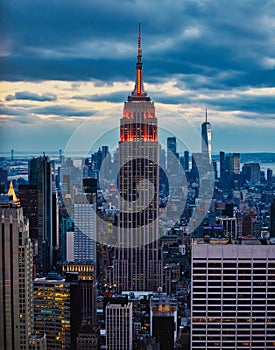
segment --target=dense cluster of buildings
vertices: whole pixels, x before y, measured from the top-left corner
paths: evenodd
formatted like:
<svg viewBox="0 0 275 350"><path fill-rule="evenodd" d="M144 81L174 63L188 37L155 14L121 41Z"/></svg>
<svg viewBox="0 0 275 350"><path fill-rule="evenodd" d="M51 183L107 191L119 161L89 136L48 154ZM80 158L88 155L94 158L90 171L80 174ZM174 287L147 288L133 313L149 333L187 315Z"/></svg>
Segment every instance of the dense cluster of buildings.
<svg viewBox="0 0 275 350"><path fill-rule="evenodd" d="M168 136L166 150L161 149L158 139L158 124L154 103L144 90L142 57L139 32L135 88L124 104L123 116L120 120L120 135L117 151L112 156L105 144L77 167L71 159L60 157L60 161L52 161L45 155L29 160L28 181L20 179L7 187L8 170L4 167L0 169L1 194L0 199L1 223L0 242L0 349L74 350L95 349L121 350L150 349L162 350L187 349L275 349L275 178L270 168L264 173L259 163L249 161L242 163L240 153L227 154L220 152L219 158L211 155L211 127L206 110L205 119L201 128L202 147L200 153L178 152L176 137ZM176 206L181 208L177 221L169 223ZM202 217L194 215L196 211L204 213ZM200 187L207 188L202 196ZM179 178L180 168L185 178ZM100 186L103 181L106 185L103 191ZM183 196L186 201L181 209Z"/></svg>

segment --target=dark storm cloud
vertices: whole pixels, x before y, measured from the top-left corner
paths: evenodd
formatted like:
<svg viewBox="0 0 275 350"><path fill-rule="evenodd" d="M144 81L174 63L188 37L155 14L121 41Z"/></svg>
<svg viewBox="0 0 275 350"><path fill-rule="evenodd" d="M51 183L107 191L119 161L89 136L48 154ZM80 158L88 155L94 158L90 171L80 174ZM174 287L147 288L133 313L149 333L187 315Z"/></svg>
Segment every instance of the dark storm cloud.
<svg viewBox="0 0 275 350"><path fill-rule="evenodd" d="M94 79L111 81L116 79L123 80L133 79L134 73L137 22L142 21L145 74L145 80L152 81L158 77L167 78L172 74L195 74L205 77L204 87L210 87L216 83L211 77L218 72L231 71L239 71L239 75L226 77L218 83L231 86L236 86L241 83L270 85L269 73L274 74L273 66L265 66L265 60L275 56L274 41L274 28L270 14L274 11L274 2L266 0L259 5L259 0L241 1L190 0L182 2L173 2L169 0L151 1L119 1L110 0L106 2L84 0L76 2L71 0L47 1L39 1L34 4L32 0L14 0L3 3L3 19L2 23L4 42L1 63L1 79L12 80L26 79L30 80L49 79L82 80Z"/></svg>
<svg viewBox="0 0 275 350"><path fill-rule="evenodd" d="M55 95L51 94L46 94L48 93L42 94L39 95L39 94L27 91L19 91L21 92L16 92L16 93L12 95L12 94L7 95L5 99L6 101L21 100L37 101L42 102L49 102L56 101L57 99L57 97Z"/></svg>

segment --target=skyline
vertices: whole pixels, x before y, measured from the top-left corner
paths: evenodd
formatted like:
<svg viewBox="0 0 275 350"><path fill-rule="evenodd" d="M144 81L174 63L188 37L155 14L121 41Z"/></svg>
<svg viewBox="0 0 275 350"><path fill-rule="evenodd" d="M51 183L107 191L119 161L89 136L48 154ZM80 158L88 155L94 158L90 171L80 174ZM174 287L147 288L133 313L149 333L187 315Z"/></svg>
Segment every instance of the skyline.
<svg viewBox="0 0 275 350"><path fill-rule="evenodd" d="M274 96L275 60L274 38L275 30L271 14L275 6L274 1L264 1L259 9L255 0L239 4L236 0L229 3L209 1L188 1L183 4L172 4L163 0L157 7L155 2L108 2L108 6L98 2L81 1L76 6L72 1L44 2L35 5L30 1L20 2L16 0L2 5L2 35L0 83L1 127L1 150L46 151L64 149L79 126L90 124L96 133L90 135L95 140L119 124L119 117L113 117L112 110L118 115L122 112L123 102L134 88L136 52L137 26L141 21L145 89L156 104L156 111L168 109L170 113L161 113L160 126L172 133L182 132L186 121L199 131L207 105L209 121L212 125L214 154L222 150L226 152L272 152L275 148Z"/></svg>

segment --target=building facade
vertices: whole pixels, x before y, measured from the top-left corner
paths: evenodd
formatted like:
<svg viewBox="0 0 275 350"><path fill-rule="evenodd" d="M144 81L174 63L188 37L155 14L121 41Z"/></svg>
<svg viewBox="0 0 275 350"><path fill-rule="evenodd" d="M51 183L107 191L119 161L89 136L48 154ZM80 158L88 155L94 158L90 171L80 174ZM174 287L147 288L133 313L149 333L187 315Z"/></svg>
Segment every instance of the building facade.
<svg viewBox="0 0 275 350"><path fill-rule="evenodd" d="M174 348L177 336L177 302L175 299L167 297L166 293L154 293L150 300L150 335L158 341L160 345L160 350L174 350Z"/></svg>
<svg viewBox="0 0 275 350"><path fill-rule="evenodd" d="M34 281L34 325L35 331L46 335L48 350L58 350L63 349L68 350L72 350L76 348L76 342L77 332L80 326L81 320L81 299L80 288L78 282L69 282L54 273L42 278L36 278Z"/></svg>
<svg viewBox="0 0 275 350"><path fill-rule="evenodd" d="M133 318L133 309L132 303L122 304L113 304L110 302L106 307L106 344L108 350L133 350L133 332L132 328Z"/></svg>
<svg viewBox="0 0 275 350"><path fill-rule="evenodd" d="M24 220L22 208L10 202L8 203L2 203L0 208L1 216L0 259L0 339L0 343L3 349L15 350L20 349L29 349L28 344L28 339L33 329L33 305L32 282L32 245L29 236L29 231L28 222Z"/></svg>
<svg viewBox="0 0 275 350"><path fill-rule="evenodd" d="M78 274L79 282L81 293L81 322L86 324L95 325L97 320L96 317L96 304L97 298L96 275L96 267L94 261L85 261L77 263L69 262L63 264L62 269L64 275L71 273Z"/></svg>
<svg viewBox="0 0 275 350"><path fill-rule="evenodd" d="M38 198L37 203L38 227L37 237L38 243L38 253L37 266L38 272L41 272L45 274L50 271L53 264L53 251L52 210L52 165L49 158L45 156L42 157L34 158L29 161L29 183L37 187Z"/></svg>
<svg viewBox="0 0 275 350"><path fill-rule="evenodd" d="M34 334L30 336L29 341L29 350L47 350L46 334L40 335L36 335Z"/></svg>
<svg viewBox="0 0 275 350"><path fill-rule="evenodd" d="M74 261L77 262L96 260L96 246L95 242L96 238L96 214L94 208L94 204L89 202L85 194L81 195L77 195L74 200Z"/></svg>
<svg viewBox="0 0 275 350"><path fill-rule="evenodd" d="M221 245L201 244L193 244L192 255L191 319L191 350L202 349L223 349L233 350L238 349L252 350L261 349L274 349L275 319L275 245L250 245L244 244L240 245L234 244Z"/></svg>

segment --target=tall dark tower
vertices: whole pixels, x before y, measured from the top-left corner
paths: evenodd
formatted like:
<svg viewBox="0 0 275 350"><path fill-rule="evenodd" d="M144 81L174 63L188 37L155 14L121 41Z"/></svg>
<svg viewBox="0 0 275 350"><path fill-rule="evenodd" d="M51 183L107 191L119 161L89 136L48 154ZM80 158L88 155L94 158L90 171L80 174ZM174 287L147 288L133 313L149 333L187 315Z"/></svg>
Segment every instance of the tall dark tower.
<svg viewBox="0 0 275 350"><path fill-rule="evenodd" d="M211 161L211 151L212 153L211 146L211 125L209 121L208 123L207 107L206 109L205 118L205 122L203 122L201 126L202 148L202 152L203 160L208 162L209 164Z"/></svg>
<svg viewBox="0 0 275 350"><path fill-rule="evenodd" d="M119 165L119 189L121 198L119 207L120 211L119 222L119 245L115 250L114 273L114 279L118 292L122 290L155 290L162 285L162 265L160 253L157 245L158 229L158 223L157 219L159 203L159 156L158 129L154 103L145 93L143 85L143 70L141 44L140 29L139 25L138 40L138 51L136 67L136 81L134 90L124 105L123 116L120 120Z"/></svg>
<svg viewBox="0 0 275 350"><path fill-rule="evenodd" d="M36 186L38 195L37 207L38 223L38 230L37 234L38 246L38 272L46 273L51 269L53 262L53 248L52 225L52 167L49 157L43 156L41 157L31 159L29 163L29 183Z"/></svg>

